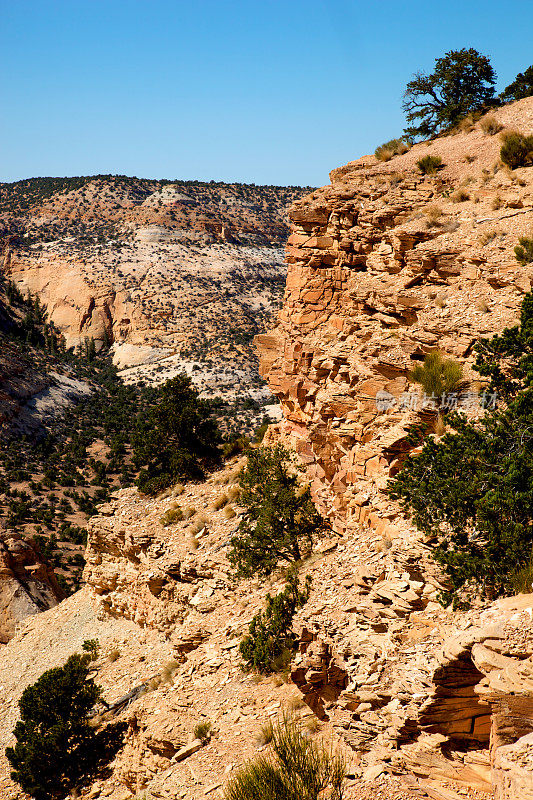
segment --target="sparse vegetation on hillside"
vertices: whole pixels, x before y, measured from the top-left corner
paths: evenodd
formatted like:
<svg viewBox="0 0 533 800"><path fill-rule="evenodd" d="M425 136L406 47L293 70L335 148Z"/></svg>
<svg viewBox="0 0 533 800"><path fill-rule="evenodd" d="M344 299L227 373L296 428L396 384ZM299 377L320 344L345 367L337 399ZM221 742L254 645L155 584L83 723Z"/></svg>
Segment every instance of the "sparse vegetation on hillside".
<svg viewBox="0 0 533 800"><path fill-rule="evenodd" d="M324 522L316 510L311 498L309 486L300 482L298 471L290 454L282 445L249 450L247 465L240 475L241 497L240 502L245 510L237 532L231 540L231 548L228 555L238 577L248 577L256 575L270 575L281 559L289 563L298 562L310 549L314 539L325 527Z"/></svg>
<svg viewBox="0 0 533 800"><path fill-rule="evenodd" d="M346 766L341 756L335 754L323 744L314 741L295 719L285 717L272 727L271 753L257 757L240 768L227 784L224 794L225 800L257 800L261 798L274 800L342 800L346 771Z"/></svg>
<svg viewBox="0 0 533 800"><path fill-rule="evenodd" d="M407 85L404 95L403 109L410 124L404 132L410 137L429 137L452 127L473 112L477 112L494 103L496 75L489 59L473 48L463 49L455 51L450 51L435 61L434 71L429 74L418 72Z"/></svg>
<svg viewBox="0 0 533 800"><path fill-rule="evenodd" d="M497 393L498 407L488 409L479 421L470 422L462 415L447 416L447 424L453 431L439 440L428 439L420 454L407 460L402 470L390 483L390 493L412 517L418 528L437 543L433 555L447 572L453 592L474 587L489 596L512 589L516 574L531 562L533 539L533 397L533 293L529 293L523 300L519 325L478 343L475 369L489 381L488 393Z"/></svg>
<svg viewBox="0 0 533 800"><path fill-rule="evenodd" d="M409 374L410 380L421 385L427 395L435 398L437 403L450 392L457 390L461 383L463 375L462 365L452 359L446 359L440 351L436 350L427 354L424 359L423 365L416 365Z"/></svg>
<svg viewBox="0 0 533 800"><path fill-rule="evenodd" d="M91 724L90 713L101 697L101 690L89 675L91 656L72 655L64 665L47 671L35 683L25 689L19 702L20 718L14 729L16 745L6 749L6 756L13 769L12 778L35 800L58 800L74 789L79 789L94 779L98 770L112 759L120 746L125 727L124 723L109 726L98 732Z"/></svg>
<svg viewBox="0 0 533 800"><path fill-rule="evenodd" d="M524 266L533 262L533 238L521 237L519 240L519 244L514 249L516 258L519 263Z"/></svg>

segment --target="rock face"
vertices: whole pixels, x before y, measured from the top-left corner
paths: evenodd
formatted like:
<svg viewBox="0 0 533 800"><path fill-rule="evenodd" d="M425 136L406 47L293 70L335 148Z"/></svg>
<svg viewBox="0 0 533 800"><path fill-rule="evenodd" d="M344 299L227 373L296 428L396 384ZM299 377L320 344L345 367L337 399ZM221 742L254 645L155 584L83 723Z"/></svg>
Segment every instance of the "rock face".
<svg viewBox="0 0 533 800"><path fill-rule="evenodd" d="M433 142L429 150L442 156L444 167L437 177L421 177L415 161L429 151L425 143L383 165L368 157L331 172L331 184L296 202L290 212L292 230L287 249L288 275L283 307L276 330L256 338L261 357L261 372L281 402L284 417L277 434L289 439L307 465L317 503L340 532L370 525L386 537L395 536L394 511L381 492L388 476L396 471L407 450L406 431L415 422L435 420L435 413L421 408L416 389L407 381L408 371L435 347L464 364L465 377L471 380L472 347L476 340L515 322L522 297L531 287L532 265L519 266L513 253L518 237L530 231L533 223L533 175L531 169L491 171L500 149L498 137L487 136L477 127L473 132L446 137ZM529 98L497 112L501 122L533 133L533 100ZM468 184L461 203L454 191L459 184Z"/></svg>
<svg viewBox="0 0 533 800"><path fill-rule="evenodd" d="M1 531L0 536L0 643L6 643L14 635L16 626L29 616L56 605L64 596L58 584L52 568L45 563L39 553L22 537L12 532Z"/></svg>
<svg viewBox="0 0 533 800"><path fill-rule="evenodd" d="M384 492L388 478L397 472L410 449L407 430L416 423L436 424L437 414L408 380L409 371L436 347L462 364L466 380L475 388L472 351L475 341L515 323L523 294L531 289L532 267L519 265L513 252L519 236L530 235L533 218L533 170L523 169L510 174L495 165L501 142L476 130L433 141L429 152L442 156L444 167L436 177L423 177L415 164L429 149L425 143L383 165L370 156L331 172L331 184L294 203L290 211L292 226L287 249L288 274L284 303L276 330L256 337L263 374L282 403L283 420L269 431L269 441L287 440L306 465L316 503L343 541L363 538L367 546L366 568L351 581L356 595L344 608L358 620L352 625L317 619L310 628L302 622L301 656L296 661L292 677L319 718L328 717L371 770L378 759L413 772L425 781L458 779L488 790L492 779L501 797L518 798L524 784L532 788L529 734L531 730L531 642L515 648L522 624L531 627L531 597L524 600L528 611L513 610L506 619L510 627L503 635L471 617L468 629L457 637L439 616L435 601L439 580L415 531ZM502 125L533 133L533 98L497 111ZM466 412L473 415L481 413L472 392Z"/></svg>

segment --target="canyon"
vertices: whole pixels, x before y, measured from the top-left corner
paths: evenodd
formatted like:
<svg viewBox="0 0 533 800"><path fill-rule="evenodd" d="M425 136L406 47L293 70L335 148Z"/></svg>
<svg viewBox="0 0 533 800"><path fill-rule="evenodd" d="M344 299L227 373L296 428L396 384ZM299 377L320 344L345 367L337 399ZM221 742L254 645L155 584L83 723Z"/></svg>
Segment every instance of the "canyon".
<svg viewBox="0 0 533 800"><path fill-rule="evenodd" d="M96 348L111 346L115 363L121 368L124 381L160 382L186 371L207 397L224 392L226 396L266 398L257 374L257 358L251 342L254 334L270 324L281 303L285 272L283 249L288 233L287 206L305 191L301 188L189 182L152 181L120 176L97 176L93 178L40 179L0 185L0 230L2 234L4 274L24 292L36 293L47 308L51 319L64 335L67 347L75 347L94 338Z"/></svg>
<svg viewBox="0 0 533 800"><path fill-rule="evenodd" d="M90 521L83 589L43 613L34 615L15 627L0 664L0 748L11 743L20 692L46 669L62 663L88 639L98 639L101 648L94 668L107 704L100 722L122 719L128 724L124 746L104 776L81 794L88 798L177 798L189 800L222 795L225 783L242 761L265 747L258 738L263 724L285 712L296 714L313 735L333 744L347 758L346 800L470 799L525 800L533 797L533 593L473 603L466 611L443 607L438 599L447 581L431 557L431 547L386 493L387 482L413 450L408 430L423 420L439 435L435 409L425 406L407 375L435 347L461 363L473 397L466 411L471 418L483 412L475 398L484 389L472 367L474 342L516 323L522 297L532 289L533 265L519 265L513 250L519 238L533 232L533 169L507 170L499 160L500 140L474 122L471 128L421 143L384 163L369 155L331 172L331 185L292 199L285 294L276 327L256 335L261 373L281 405L282 419L268 428L264 443L286 442L298 456L316 504L330 526L300 570L311 578L311 597L294 618L299 647L287 683L278 675L262 678L243 671L238 645L253 615L285 584L281 572L268 581L234 579L227 558L228 543L242 516L236 483L244 457L235 457L207 479L150 500L129 488L118 490ZM499 125L533 135L533 97L495 110ZM28 287L40 257L9 248L5 254L8 273ZM132 318L111 311L110 334L115 344L139 346ZM56 302L57 324L77 336L96 333L100 305L95 296L90 322L63 323ZM2 755L0 759L0 793L10 800L23 800ZM443 167L433 176L422 175L416 162L427 153L442 157ZM183 520L165 528L163 518L174 502L191 510ZM212 723L212 734L205 742L193 736L196 724ZM141 341L152 349L164 343L160 329ZM222 254L232 243L209 242L202 245ZM124 317L131 321L123 339L117 332Z"/></svg>

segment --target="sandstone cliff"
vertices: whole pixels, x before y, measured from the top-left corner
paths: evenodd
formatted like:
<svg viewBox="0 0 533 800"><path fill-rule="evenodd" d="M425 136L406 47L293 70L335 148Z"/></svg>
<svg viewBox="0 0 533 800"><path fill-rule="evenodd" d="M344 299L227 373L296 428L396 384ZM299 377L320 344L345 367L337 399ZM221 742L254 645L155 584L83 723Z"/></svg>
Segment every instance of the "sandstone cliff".
<svg viewBox="0 0 533 800"><path fill-rule="evenodd" d="M237 645L268 591L280 591L284 581L277 574L268 586L252 580L235 584L226 559L227 543L240 518L212 510L217 497L236 477L237 462L205 484L188 485L178 502L193 509L190 519L164 529L159 521L175 498L145 499L132 490L121 490L90 523L85 588L50 611L26 621L4 649L0 672L0 746L10 743L20 692L50 666L63 662L87 637L100 639L97 679L104 687L109 716L128 720L125 746L111 767L111 775L95 783L84 796L125 800L138 796L188 800L218 795L237 764L258 751L256 737L265 721L290 708L315 732L345 752L348 764L347 800L416 798L523 800L532 797L533 735L533 595L523 595L455 613L436 602L442 580L423 541L382 491L408 449L406 430L420 418L411 404L407 373L435 345L462 361L471 380L472 343L515 321L522 296L531 286L531 270L518 266L512 251L518 236L530 232L533 221L533 175L526 169L510 174L496 165L500 142L476 129L421 145L383 165L368 157L333 172L331 184L293 205L285 301L276 331L258 337L263 371L282 403L284 418L268 435L292 442L308 469L316 501L333 526L301 571L313 579L310 598L295 620L300 642L289 685L277 677L259 681L242 671ZM529 99L497 111L502 124L533 133L533 101ZM435 178L422 178L414 164L428 152L441 154L445 167ZM197 721L212 721L214 734L204 747L192 738ZM0 790L6 798L21 797L1 761ZM378 408L375 397L381 389L389 400ZM455 203L459 184L468 198Z"/></svg>

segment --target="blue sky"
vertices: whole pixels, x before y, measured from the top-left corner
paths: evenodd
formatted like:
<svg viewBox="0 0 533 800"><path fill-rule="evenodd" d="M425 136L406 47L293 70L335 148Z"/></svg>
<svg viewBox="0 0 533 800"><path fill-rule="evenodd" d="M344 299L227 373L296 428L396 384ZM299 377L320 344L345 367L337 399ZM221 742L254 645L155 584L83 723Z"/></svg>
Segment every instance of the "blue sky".
<svg viewBox="0 0 533 800"><path fill-rule="evenodd" d="M355 0L140 0L0 0L0 61L2 72L0 95L0 181L32 176L116 173L152 177L320 185L328 181L328 170L374 150L377 144L401 133L404 121L400 105L405 84L416 70L431 70L435 58L448 50L472 46L491 57L501 89L531 63L533 50L532 0L468 0L440 2L362 2Z"/></svg>

